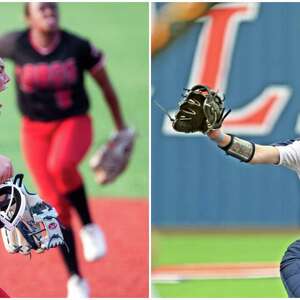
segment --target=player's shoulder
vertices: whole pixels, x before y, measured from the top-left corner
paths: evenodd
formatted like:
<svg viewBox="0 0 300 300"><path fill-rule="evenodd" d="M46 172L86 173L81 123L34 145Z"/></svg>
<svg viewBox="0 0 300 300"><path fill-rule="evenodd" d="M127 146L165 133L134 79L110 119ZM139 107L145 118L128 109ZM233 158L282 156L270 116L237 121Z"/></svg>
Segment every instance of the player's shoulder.
<svg viewBox="0 0 300 300"><path fill-rule="evenodd" d="M12 41L16 41L23 36L25 36L27 32L27 30L13 30L15 31L11 31L4 33L6 34L1 35L1 39L4 39Z"/></svg>
<svg viewBox="0 0 300 300"><path fill-rule="evenodd" d="M296 145L300 147L300 136L299 138L291 139L286 140L282 141L272 144L273 146L286 147L293 145Z"/></svg>
<svg viewBox="0 0 300 300"><path fill-rule="evenodd" d="M22 39L22 36L24 36L25 32L24 30L20 31L13 31L7 32L1 35L0 36L0 56L4 58L9 58L14 59L17 52L20 52L20 46L22 50L22 48L27 47L26 43L26 39Z"/></svg>
<svg viewBox="0 0 300 300"><path fill-rule="evenodd" d="M87 39L76 33L72 32L68 30L61 30L62 35L65 40L72 43L76 44L81 45L89 43L88 39Z"/></svg>
<svg viewBox="0 0 300 300"><path fill-rule="evenodd" d="M272 145L275 146L279 150L281 158L281 160L284 160L288 162L290 161L293 166L294 170L296 168L299 172L297 171L299 174L300 172L300 140L299 138L297 139L291 139L274 144ZM298 161L297 166L294 166L294 161Z"/></svg>

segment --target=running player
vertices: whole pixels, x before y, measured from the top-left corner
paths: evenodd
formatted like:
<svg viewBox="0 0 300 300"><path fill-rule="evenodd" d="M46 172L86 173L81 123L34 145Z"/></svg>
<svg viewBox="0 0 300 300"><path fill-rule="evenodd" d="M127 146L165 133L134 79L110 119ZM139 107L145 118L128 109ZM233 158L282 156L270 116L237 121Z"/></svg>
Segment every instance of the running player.
<svg viewBox="0 0 300 300"><path fill-rule="evenodd" d="M230 155L243 161L253 164L265 164L282 165L296 172L300 179L300 140L291 140L274 145L260 145L249 142L224 133L222 129L217 129L209 132L207 136ZM287 249L281 261L280 268L281 277L289 297L300 297L300 240L295 240Z"/></svg>
<svg viewBox="0 0 300 300"><path fill-rule="evenodd" d="M84 86L84 72L88 71L96 81L101 89L112 114L117 130L123 130L125 126L116 95L106 72L104 54L91 45L87 40L59 28L58 8L56 3L37 2L25 3L25 16L28 27L25 31L12 32L0 37L0 56L9 58L15 62L15 73L17 85L18 105L22 115L21 143L26 162L38 188L41 197L46 199L56 208L65 227L64 234L65 240L69 247L70 253L63 246L60 249L70 276L67 285L68 297L89 297L89 287L87 281L83 279L79 269L73 233L70 221L70 206L74 207L78 214L83 226L80 233L86 261L93 261L106 254L106 246L103 234L99 227L93 223L90 214L86 195L83 180L78 170L78 165L88 150L92 140L92 128L91 119L88 114L89 104L89 99Z"/></svg>

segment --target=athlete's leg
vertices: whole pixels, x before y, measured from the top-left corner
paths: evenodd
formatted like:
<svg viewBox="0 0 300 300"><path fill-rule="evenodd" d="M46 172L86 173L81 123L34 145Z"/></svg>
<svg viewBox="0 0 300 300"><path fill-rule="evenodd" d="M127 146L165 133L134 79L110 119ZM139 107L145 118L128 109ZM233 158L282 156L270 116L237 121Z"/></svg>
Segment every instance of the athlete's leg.
<svg viewBox="0 0 300 300"><path fill-rule="evenodd" d="M60 193L66 197L77 212L83 224L91 223L90 213L88 208L87 199L82 178L78 170L78 165L88 151L92 138L92 128L90 116L77 116L64 120L56 131L53 139L52 139L50 159L48 161L48 169L51 174L56 186L59 190Z"/></svg>
<svg viewBox="0 0 300 300"><path fill-rule="evenodd" d="M68 246L69 252L64 246L60 247L60 251L65 264L70 275L77 274L80 276L76 255L75 243L72 230L70 228L70 206L67 200L63 198L56 188L56 184L48 170L47 165L47 161L49 154L51 138L57 126L57 124L53 122L48 123L34 122L25 119L22 121L21 134L21 141L24 157L33 178L38 188L40 196L53 205L59 213L59 218L65 227L63 230L63 235Z"/></svg>
<svg viewBox="0 0 300 300"><path fill-rule="evenodd" d="M68 199L71 204L75 209L80 218L82 224L85 225L92 223L90 212L89 210L87 196L85 190L84 185L81 185L80 187L75 190L65 194L66 199Z"/></svg>
<svg viewBox="0 0 300 300"><path fill-rule="evenodd" d="M47 161L49 154L51 137L57 125L53 122L34 122L24 118L22 121L21 132L21 136L20 136L23 155L31 175L35 183L38 188L38 192L42 198L56 208L57 212L58 212L60 221L66 226L70 223L70 206L68 201L62 201L61 196L52 177L47 168Z"/></svg>
<svg viewBox="0 0 300 300"><path fill-rule="evenodd" d="M80 235L83 247L85 259L88 261L93 261L100 258L106 254L106 244L104 235L98 225L92 223L88 205L87 197L85 191L82 179L78 171L78 165L86 153L91 143L92 135L92 130L91 121L89 116L78 116L64 120L56 131L55 136L52 141L51 152L48 168L54 179L59 190L76 210L83 226L80 231Z"/></svg>
<svg viewBox="0 0 300 300"><path fill-rule="evenodd" d="M300 240L297 240L291 244L287 249L283 257L281 262L280 267L281 278L289 297L300 297Z"/></svg>
<svg viewBox="0 0 300 300"><path fill-rule="evenodd" d="M71 275L76 274L80 276L80 273L77 260L77 256L75 244L75 240L73 231L71 227L66 227L62 229L62 230L64 237L66 243L68 247L60 247L60 251L65 264L67 267L70 277Z"/></svg>

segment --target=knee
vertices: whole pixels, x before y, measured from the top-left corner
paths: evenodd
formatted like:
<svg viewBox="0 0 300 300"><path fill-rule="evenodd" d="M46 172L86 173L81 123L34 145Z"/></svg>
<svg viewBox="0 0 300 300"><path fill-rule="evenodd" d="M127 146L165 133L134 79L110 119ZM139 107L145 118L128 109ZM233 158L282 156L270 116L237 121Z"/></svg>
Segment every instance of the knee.
<svg viewBox="0 0 300 300"><path fill-rule="evenodd" d="M58 178L63 179L65 178L74 171L74 165L73 165L70 163L59 163L53 162L48 165L48 170L52 177L54 178Z"/></svg>
<svg viewBox="0 0 300 300"><path fill-rule="evenodd" d="M69 163L53 163L48 165L48 170L56 186L56 187L60 193L65 193L77 187L81 184L81 178L77 170L77 166L75 164Z"/></svg>
<svg viewBox="0 0 300 300"><path fill-rule="evenodd" d="M280 265L280 270L282 270L285 266L290 264L293 261L299 261L300 263L300 240L296 240L296 241L289 245L282 258Z"/></svg>

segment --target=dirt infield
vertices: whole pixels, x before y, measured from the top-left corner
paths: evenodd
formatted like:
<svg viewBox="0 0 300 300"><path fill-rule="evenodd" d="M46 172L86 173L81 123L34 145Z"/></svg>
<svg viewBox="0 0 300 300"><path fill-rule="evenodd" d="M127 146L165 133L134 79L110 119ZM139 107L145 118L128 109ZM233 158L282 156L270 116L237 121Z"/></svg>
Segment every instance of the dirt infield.
<svg viewBox="0 0 300 300"><path fill-rule="evenodd" d="M279 277L279 266L274 263L232 263L230 264L191 264L181 265L161 266L153 270L152 275L152 280L164 282L169 281L191 280L224 279L238 279L261 278L266 278Z"/></svg>
<svg viewBox="0 0 300 300"><path fill-rule="evenodd" d="M99 261L91 263L84 262L81 246L79 250L80 264L83 274L88 280L91 286L91 297L124 297L128 298L139 297L148 297L148 201L119 199L105 199L107 200L91 201L92 211L95 220L104 230L107 236L108 246L108 255ZM66 286L67 274L61 263L60 257L57 248L41 255L33 254L31 260L27 257L9 254L4 250L4 246L0 246L1 268L0 280L1 286L11 297L46 298L66 297ZM73 219L77 232L79 228L78 219ZM79 243L78 237L75 242Z"/></svg>

